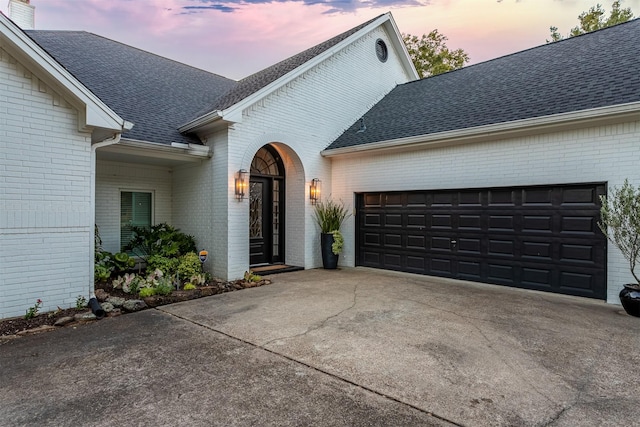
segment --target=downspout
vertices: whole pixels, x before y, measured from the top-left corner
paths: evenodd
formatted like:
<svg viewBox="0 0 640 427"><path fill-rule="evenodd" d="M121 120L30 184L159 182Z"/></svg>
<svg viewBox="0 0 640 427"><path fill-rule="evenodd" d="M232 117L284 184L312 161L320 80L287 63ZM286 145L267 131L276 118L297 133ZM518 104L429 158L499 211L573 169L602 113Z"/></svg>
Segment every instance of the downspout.
<svg viewBox="0 0 640 427"><path fill-rule="evenodd" d="M94 274L95 270L94 264L95 260L95 214L96 210L95 206L96 200L95 193L96 195L96 149L116 144L120 141L122 132L117 132L113 136L92 144L91 149L90 197L90 215L94 223L94 227L91 227L91 233L90 252L91 256L90 261L90 273L89 300L95 299L95 287L94 289L95 278ZM97 308L101 309L98 303ZM102 316L104 316L104 312L102 312Z"/></svg>

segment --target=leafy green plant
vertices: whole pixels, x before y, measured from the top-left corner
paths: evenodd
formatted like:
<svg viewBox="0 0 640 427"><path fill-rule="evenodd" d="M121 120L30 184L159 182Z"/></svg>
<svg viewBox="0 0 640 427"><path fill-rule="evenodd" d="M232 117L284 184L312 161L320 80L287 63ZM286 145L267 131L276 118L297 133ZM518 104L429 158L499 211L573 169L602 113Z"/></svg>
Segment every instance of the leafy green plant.
<svg viewBox="0 0 640 427"><path fill-rule="evenodd" d="M350 214L342 201L336 202L329 198L325 201L318 201L315 206L314 213L314 218L319 226L322 233L330 233L334 231L339 231L343 223L350 215Z"/></svg>
<svg viewBox="0 0 640 427"><path fill-rule="evenodd" d="M179 258L179 264L177 268L177 272L180 278L190 278L197 274L200 274L202 266L198 255L194 252L190 252Z"/></svg>
<svg viewBox="0 0 640 427"><path fill-rule="evenodd" d="M199 273L192 276L191 277L188 284L203 286L206 283L207 279L207 275L203 273Z"/></svg>
<svg viewBox="0 0 640 427"><path fill-rule="evenodd" d="M177 271L180 261L178 258L170 258L160 255L151 255L147 260L147 272L152 272L156 270L160 270L166 275L170 276L174 275Z"/></svg>
<svg viewBox="0 0 640 427"><path fill-rule="evenodd" d="M193 290L197 289L197 286L195 284L191 283L188 283L184 285L183 289L186 290Z"/></svg>
<svg viewBox="0 0 640 427"><path fill-rule="evenodd" d="M601 196L601 220L598 225L606 237L610 241L617 247L628 262L630 271L637 283L640 283L638 276L635 272L635 268L640 260L640 187L634 187L626 179L623 186L618 188L614 188L611 192L610 196Z"/></svg>
<svg viewBox="0 0 640 427"><path fill-rule="evenodd" d="M100 281L104 281L108 280L111 276L111 270L107 267L103 265L98 264L94 264L94 280L98 282Z"/></svg>
<svg viewBox="0 0 640 427"><path fill-rule="evenodd" d="M172 281L168 278L167 277L163 277L158 279L155 288L156 293L160 295L170 295L172 292L174 288L173 287Z"/></svg>
<svg viewBox="0 0 640 427"><path fill-rule="evenodd" d="M335 230L331 232L332 235L333 233L334 241L332 245L332 250L333 254L337 255L340 254L343 248L344 244L344 239L342 234L339 230Z"/></svg>
<svg viewBox="0 0 640 427"><path fill-rule="evenodd" d="M143 298L155 295L156 293L156 288L152 287L144 287L146 288L141 288L139 291L139 295L142 299Z"/></svg>
<svg viewBox="0 0 640 427"><path fill-rule="evenodd" d="M28 320L33 318L37 315L39 310L42 305L42 301L41 299L37 299L36 303L31 307L28 308L24 317L24 319Z"/></svg>
<svg viewBox="0 0 640 427"><path fill-rule="evenodd" d="M248 282L258 282L263 279L262 278L261 276L254 274L251 270L244 272L244 280Z"/></svg>
<svg viewBox="0 0 640 427"><path fill-rule="evenodd" d="M78 295L77 299L76 297L76 309L81 309L87 306L87 301L85 297L81 295Z"/></svg>
<svg viewBox="0 0 640 427"><path fill-rule="evenodd" d="M112 281L112 285L114 289L122 289L124 293L129 293L136 294L143 283L144 285L145 279L133 273L128 273L123 276L120 276L116 279Z"/></svg>
<svg viewBox="0 0 640 427"><path fill-rule="evenodd" d="M177 229L165 223L161 223L148 228L144 227L132 227L134 237L123 249L141 257L147 261L150 256L155 255L160 255L166 257L178 257L187 253L196 251L195 241L193 237L181 232Z"/></svg>
<svg viewBox="0 0 640 427"><path fill-rule="evenodd" d="M135 259L131 257L125 252L120 252L115 254L114 254L112 258L112 262L114 266L114 271L118 272L125 271L131 269L135 266Z"/></svg>

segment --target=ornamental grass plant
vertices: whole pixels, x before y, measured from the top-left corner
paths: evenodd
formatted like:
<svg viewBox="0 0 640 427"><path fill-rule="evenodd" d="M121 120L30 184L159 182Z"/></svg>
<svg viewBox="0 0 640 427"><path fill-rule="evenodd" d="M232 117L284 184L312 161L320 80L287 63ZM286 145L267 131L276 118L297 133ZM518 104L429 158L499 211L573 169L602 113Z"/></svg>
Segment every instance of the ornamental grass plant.
<svg viewBox="0 0 640 427"><path fill-rule="evenodd" d="M322 233L331 233L335 231L339 231L342 224L350 215L347 209L342 201L338 202L332 200L329 198L324 201L318 201L315 206L314 217Z"/></svg>

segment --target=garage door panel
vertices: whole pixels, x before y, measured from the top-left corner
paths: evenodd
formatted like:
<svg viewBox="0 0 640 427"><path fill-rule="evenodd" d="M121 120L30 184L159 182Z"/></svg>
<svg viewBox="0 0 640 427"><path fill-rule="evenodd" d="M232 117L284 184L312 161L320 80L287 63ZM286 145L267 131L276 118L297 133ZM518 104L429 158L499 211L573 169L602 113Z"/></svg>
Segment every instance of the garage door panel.
<svg viewBox="0 0 640 427"><path fill-rule="evenodd" d="M553 251L551 242L539 242L527 240L522 242L522 250L521 254L524 259L530 258L529 259L533 258L541 261L550 262L552 259L552 255Z"/></svg>
<svg viewBox="0 0 640 427"><path fill-rule="evenodd" d="M467 255L478 255L478 256L482 255L482 238L459 238L457 241L457 248L458 246L457 252L462 255L462 254Z"/></svg>
<svg viewBox="0 0 640 427"><path fill-rule="evenodd" d="M426 249L425 242L426 244L426 239L424 235L407 235L407 249L419 250L420 251Z"/></svg>
<svg viewBox="0 0 640 427"><path fill-rule="evenodd" d="M467 215L461 214L459 217L459 221L458 226L459 230L470 231L480 231L482 228L482 215Z"/></svg>
<svg viewBox="0 0 640 427"><path fill-rule="evenodd" d="M399 234L391 234L387 233L386 235L385 233L384 243L386 247L402 248L402 236Z"/></svg>
<svg viewBox="0 0 640 427"><path fill-rule="evenodd" d="M568 188L561 190L563 191L562 204L564 206L579 204L584 205L599 206L599 198L596 189L592 188Z"/></svg>
<svg viewBox="0 0 640 427"><path fill-rule="evenodd" d="M473 191L469 192L458 192L458 206L482 206L483 192L481 191Z"/></svg>
<svg viewBox="0 0 640 427"><path fill-rule="evenodd" d="M364 242L367 246L371 247L372 246L380 246L381 239L380 238L380 234L378 233L365 233L364 236Z"/></svg>
<svg viewBox="0 0 640 427"><path fill-rule="evenodd" d="M448 214L436 214L431 216L431 228L436 229L451 229L453 224L452 215Z"/></svg>
<svg viewBox="0 0 640 427"><path fill-rule="evenodd" d="M427 215L425 214L407 214L407 227L411 228L412 227L416 227L423 228L427 226Z"/></svg>
<svg viewBox="0 0 640 427"><path fill-rule="evenodd" d="M522 267L522 284L526 287L527 285L539 287L542 286L549 288L551 288L553 273L550 269L542 269L538 268Z"/></svg>
<svg viewBox="0 0 640 427"><path fill-rule="evenodd" d="M366 266L465 279L604 299L606 292L606 240L598 227L600 195L605 194L605 184L577 184L540 187L521 187L473 190L421 191L390 193L375 193L358 195L357 213L357 264Z"/></svg>
<svg viewBox="0 0 640 427"><path fill-rule="evenodd" d="M375 226L379 226L382 224L381 215L382 214L378 214L370 213L365 216L364 225L368 227Z"/></svg>
<svg viewBox="0 0 640 427"><path fill-rule="evenodd" d="M538 233L542 232L553 233L553 221L551 215L523 215L522 220L522 232L527 232Z"/></svg>
<svg viewBox="0 0 640 427"><path fill-rule="evenodd" d="M537 206L553 206L553 189L543 188L545 189L522 189L522 206L530 206L532 205Z"/></svg>
<svg viewBox="0 0 640 427"><path fill-rule="evenodd" d="M402 219L402 214L397 213L399 214L388 214L384 215L384 225L390 227L402 227L403 224Z"/></svg>
<svg viewBox="0 0 640 427"><path fill-rule="evenodd" d="M438 273L447 277L453 277L453 271L452 267L453 265L451 259L445 258L436 258L431 258L431 271Z"/></svg>
<svg viewBox="0 0 640 427"><path fill-rule="evenodd" d="M516 192L512 190L504 189L495 189L491 190L488 190L488 206L516 206Z"/></svg>
<svg viewBox="0 0 640 427"><path fill-rule="evenodd" d="M489 215L489 230L493 231L497 231L499 230L513 232L514 230L514 217L511 215Z"/></svg>
<svg viewBox="0 0 640 427"><path fill-rule="evenodd" d="M368 193L364 195L364 206L367 207L382 207L381 198L382 197L381 193Z"/></svg>
<svg viewBox="0 0 640 427"><path fill-rule="evenodd" d="M595 234L597 231L596 218L591 217L577 216L564 216L562 219L561 233L566 233L570 234L579 233L584 233Z"/></svg>

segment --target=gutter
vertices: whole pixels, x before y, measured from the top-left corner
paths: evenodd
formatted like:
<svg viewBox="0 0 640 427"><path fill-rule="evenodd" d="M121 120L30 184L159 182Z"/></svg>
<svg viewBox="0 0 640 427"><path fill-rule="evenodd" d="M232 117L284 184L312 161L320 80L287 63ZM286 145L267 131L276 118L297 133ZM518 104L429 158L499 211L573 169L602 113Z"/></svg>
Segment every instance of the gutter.
<svg viewBox="0 0 640 427"><path fill-rule="evenodd" d="M539 117L441 132L430 134L412 136L357 145L347 147L323 150L320 154L324 157L335 157L345 155L352 155L374 151L403 150L427 148L465 144L490 140L503 139L529 133L543 129L552 130L578 124L584 125L591 121L595 126L600 122L615 120L620 121L625 119L640 120L640 102L631 103L609 106Z"/></svg>
<svg viewBox="0 0 640 427"><path fill-rule="evenodd" d="M110 137L91 145L91 167L90 178L91 182L90 189L90 214L95 225L96 197L96 149L119 143L121 139L121 132L119 132ZM89 268L90 274L89 292L90 300L94 297L94 287L95 279L94 275L95 249L95 226L91 228L91 239L89 251L91 255Z"/></svg>

